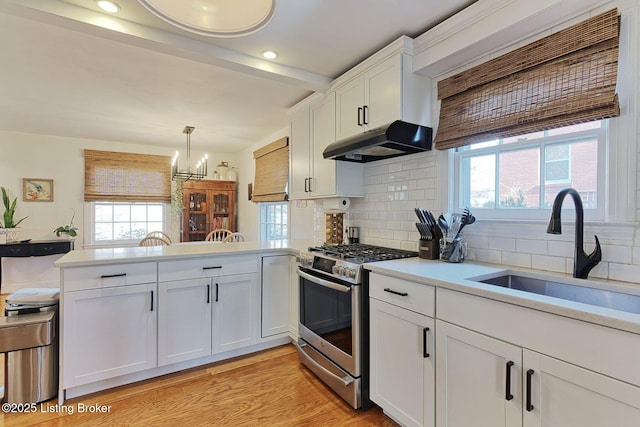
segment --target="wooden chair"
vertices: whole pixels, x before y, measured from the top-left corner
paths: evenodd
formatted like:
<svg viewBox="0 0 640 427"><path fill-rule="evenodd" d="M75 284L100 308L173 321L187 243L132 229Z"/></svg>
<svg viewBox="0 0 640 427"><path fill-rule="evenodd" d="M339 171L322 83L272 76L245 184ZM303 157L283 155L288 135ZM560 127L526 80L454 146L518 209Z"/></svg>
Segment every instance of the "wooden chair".
<svg viewBox="0 0 640 427"><path fill-rule="evenodd" d="M241 242L245 241L245 238L243 234L238 232L234 232L226 236L222 241L222 243L237 242Z"/></svg>
<svg viewBox="0 0 640 427"><path fill-rule="evenodd" d="M170 245L170 242L164 238L160 237L152 236L146 236L139 242L139 246L157 246Z"/></svg>
<svg viewBox="0 0 640 427"><path fill-rule="evenodd" d="M172 243L172 239L165 233L161 231L151 231L144 237L157 237L161 238L165 240L170 244Z"/></svg>
<svg viewBox="0 0 640 427"><path fill-rule="evenodd" d="M233 232L227 229L215 229L208 234L205 239L207 241L220 241L220 242L226 237L231 234Z"/></svg>

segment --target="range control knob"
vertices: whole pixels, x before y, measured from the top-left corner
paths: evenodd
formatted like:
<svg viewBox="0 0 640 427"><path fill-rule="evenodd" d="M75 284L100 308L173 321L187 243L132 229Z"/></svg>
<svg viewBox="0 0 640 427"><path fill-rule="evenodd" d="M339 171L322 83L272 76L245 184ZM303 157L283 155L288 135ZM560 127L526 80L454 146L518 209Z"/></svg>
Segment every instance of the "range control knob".
<svg viewBox="0 0 640 427"><path fill-rule="evenodd" d="M354 279L356 275L356 270L354 268L350 268L346 270L346 277Z"/></svg>
<svg viewBox="0 0 640 427"><path fill-rule="evenodd" d="M344 276L345 274L345 267L342 265L338 265L336 268L336 273L339 275Z"/></svg>

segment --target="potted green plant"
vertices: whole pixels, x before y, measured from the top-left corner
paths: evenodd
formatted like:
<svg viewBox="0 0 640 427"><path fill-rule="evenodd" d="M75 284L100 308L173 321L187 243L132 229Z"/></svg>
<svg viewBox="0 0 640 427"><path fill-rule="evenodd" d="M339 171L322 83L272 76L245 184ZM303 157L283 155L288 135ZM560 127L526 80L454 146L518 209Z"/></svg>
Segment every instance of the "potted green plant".
<svg viewBox="0 0 640 427"><path fill-rule="evenodd" d="M17 221L14 220L14 217L17 204L17 197L11 201L8 195L7 191L4 187L0 187L2 194L3 203L5 210L3 216L3 220L0 224L0 229L2 229L2 238L7 241L12 241L17 239L17 228L20 223L28 217L24 217Z"/></svg>
<svg viewBox="0 0 640 427"><path fill-rule="evenodd" d="M71 219L68 225L60 226L56 228L56 229L52 231L60 238L61 234L66 234L70 237L76 237L78 228L73 225L73 220L75 216L75 210L71 209L73 213Z"/></svg>

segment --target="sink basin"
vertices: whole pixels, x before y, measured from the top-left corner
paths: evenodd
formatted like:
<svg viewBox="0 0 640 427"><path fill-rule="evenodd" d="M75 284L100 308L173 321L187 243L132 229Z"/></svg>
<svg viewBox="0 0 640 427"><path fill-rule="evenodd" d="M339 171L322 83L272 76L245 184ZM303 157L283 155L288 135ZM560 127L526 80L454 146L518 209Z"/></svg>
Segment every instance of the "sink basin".
<svg viewBox="0 0 640 427"><path fill-rule="evenodd" d="M557 298L631 313L640 314L640 295L636 295L561 282L556 278L545 278L522 275L510 272L491 277L473 278L468 279L474 281Z"/></svg>

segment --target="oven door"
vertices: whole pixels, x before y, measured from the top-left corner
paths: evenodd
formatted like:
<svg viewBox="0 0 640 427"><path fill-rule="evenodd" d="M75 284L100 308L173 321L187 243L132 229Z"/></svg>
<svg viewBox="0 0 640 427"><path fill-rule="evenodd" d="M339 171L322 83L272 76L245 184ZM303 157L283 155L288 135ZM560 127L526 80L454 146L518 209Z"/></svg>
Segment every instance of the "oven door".
<svg viewBox="0 0 640 427"><path fill-rule="evenodd" d="M361 286L350 284L328 276L319 277L320 273L313 273L299 266L298 270L300 293L299 291L300 303L299 308L300 312L299 331L301 338L329 359L356 378L361 375L360 358L361 309L360 304Z"/></svg>

